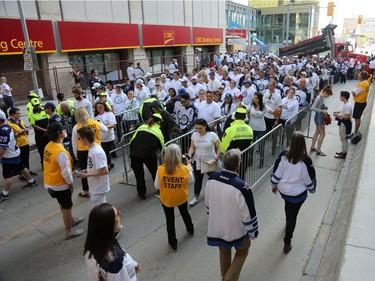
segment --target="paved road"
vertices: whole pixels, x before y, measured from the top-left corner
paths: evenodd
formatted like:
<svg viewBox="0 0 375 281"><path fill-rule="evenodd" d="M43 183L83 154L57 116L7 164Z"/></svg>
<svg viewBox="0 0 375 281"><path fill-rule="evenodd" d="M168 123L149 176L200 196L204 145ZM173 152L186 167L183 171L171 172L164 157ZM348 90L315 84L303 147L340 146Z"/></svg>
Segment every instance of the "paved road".
<svg viewBox="0 0 375 281"><path fill-rule="evenodd" d="M0 204L1 219L0 224L0 280L32 280L45 281L88 280L82 252L85 236L69 241L63 240L64 232L62 220L57 204L42 187L42 173L40 168L38 155L35 150L31 155L32 169L38 172L39 186L26 190L21 190L21 183L16 182L11 190L11 199ZM124 228L120 238L120 244L142 265L142 271L138 276L138 280L220 280L218 249L206 245L207 216L202 202L190 209L196 235L191 238L187 236L180 215L175 219L180 252L171 253L168 247L164 215L159 201L154 196L150 176L148 183L148 198L144 202L137 199L135 187L118 183L122 177L121 158L115 160L116 167L110 175L112 189L107 199L122 211L122 221ZM260 236L253 243L239 280L272 281L297 281L301 280L333 193L336 182L344 161L333 158L334 152L340 150L337 125L333 124L327 128L327 135L322 148L329 156L321 157L311 154L317 171L318 187L316 194L311 194L301 210L292 244L294 249L287 255L282 254L284 225L283 199L272 194L268 182L259 185L254 191L256 206L260 222ZM87 199L82 199L77 196L80 185L76 178L73 213L77 216L89 216L90 204ZM334 86L334 96L326 100L330 112L337 110L342 106L339 100L339 90L351 90L355 85L355 81L350 81L345 85ZM194 193L191 186L190 199ZM311 141L309 138L306 145L310 146ZM87 229L87 221L82 226Z"/></svg>

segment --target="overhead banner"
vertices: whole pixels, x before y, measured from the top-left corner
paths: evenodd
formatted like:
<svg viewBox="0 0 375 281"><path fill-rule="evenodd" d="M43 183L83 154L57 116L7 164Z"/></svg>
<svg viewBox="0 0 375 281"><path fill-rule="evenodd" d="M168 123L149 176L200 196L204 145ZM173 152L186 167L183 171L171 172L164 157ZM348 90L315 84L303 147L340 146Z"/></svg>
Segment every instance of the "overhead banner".
<svg viewBox="0 0 375 281"><path fill-rule="evenodd" d="M21 20L19 19L0 18L0 55L6 55L23 54L22 48L26 45L23 32ZM56 47L55 43L53 30L52 26L52 22L48 20L26 20L27 30L28 28L29 41L30 45L34 46L37 53L51 53L56 52Z"/></svg>
<svg viewBox="0 0 375 281"><path fill-rule="evenodd" d="M177 46L188 46L191 44L190 39L190 27L182 26L175 26L153 25L146 25L142 24L142 31L143 47L154 47Z"/></svg>
<svg viewBox="0 0 375 281"><path fill-rule="evenodd" d="M227 29L226 32L226 36L231 37L247 38L246 37L246 30L244 29Z"/></svg>
<svg viewBox="0 0 375 281"><path fill-rule="evenodd" d="M139 39L138 24L107 23L91 22L76 22L58 21L58 27L62 52L72 52L96 50L123 49L130 48L138 48L140 45Z"/></svg>
<svg viewBox="0 0 375 281"><path fill-rule="evenodd" d="M220 45L224 43L223 34L223 29L219 28L211 28L193 27L193 45Z"/></svg>

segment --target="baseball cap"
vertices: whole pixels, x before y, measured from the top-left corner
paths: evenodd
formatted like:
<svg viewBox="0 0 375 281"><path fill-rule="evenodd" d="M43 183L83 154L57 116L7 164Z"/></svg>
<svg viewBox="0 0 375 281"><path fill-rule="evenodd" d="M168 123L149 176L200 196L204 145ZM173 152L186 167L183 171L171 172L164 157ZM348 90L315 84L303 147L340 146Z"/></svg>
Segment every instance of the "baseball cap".
<svg viewBox="0 0 375 281"><path fill-rule="evenodd" d="M246 114L246 109L241 107L242 108L237 108L236 111L237 113Z"/></svg>
<svg viewBox="0 0 375 281"><path fill-rule="evenodd" d="M307 73L304 71L299 74L306 76L307 76Z"/></svg>
<svg viewBox="0 0 375 281"><path fill-rule="evenodd" d="M4 120L6 120L6 116L4 112L0 110L0 120L6 121Z"/></svg>
<svg viewBox="0 0 375 281"><path fill-rule="evenodd" d="M179 94L179 97L185 99L186 100L190 98L189 94L185 92L186 93Z"/></svg>
<svg viewBox="0 0 375 281"><path fill-rule="evenodd" d="M100 87L101 85L101 84L97 82L95 83L94 83L92 88L90 89L96 89Z"/></svg>
<svg viewBox="0 0 375 281"><path fill-rule="evenodd" d="M144 76L145 77L151 77L151 73L147 72Z"/></svg>
<svg viewBox="0 0 375 281"><path fill-rule="evenodd" d="M55 104L51 102L47 102L44 106L44 108L49 108L53 110L57 109L56 108Z"/></svg>
<svg viewBox="0 0 375 281"><path fill-rule="evenodd" d="M161 74L160 78L161 77L162 78L166 78L166 75L165 74Z"/></svg>
<svg viewBox="0 0 375 281"><path fill-rule="evenodd" d="M180 79L179 80L181 83L186 82L188 82L188 79L185 77L183 77Z"/></svg>
<svg viewBox="0 0 375 281"><path fill-rule="evenodd" d="M225 89L225 84L224 86L223 84L219 86L219 89Z"/></svg>
<svg viewBox="0 0 375 281"><path fill-rule="evenodd" d="M233 97L236 99L243 100L243 95L241 94L238 95Z"/></svg>
<svg viewBox="0 0 375 281"><path fill-rule="evenodd" d="M138 84L143 85L144 83L142 79L137 79L136 82Z"/></svg>
<svg viewBox="0 0 375 281"><path fill-rule="evenodd" d="M211 76L215 76L215 72L210 72L209 75Z"/></svg>
<svg viewBox="0 0 375 281"><path fill-rule="evenodd" d="M54 135L59 133L63 131L64 128L63 127L59 122L54 122L50 124L49 125L47 129L47 135Z"/></svg>
<svg viewBox="0 0 375 281"><path fill-rule="evenodd" d="M37 94L33 92L29 94L28 97L29 99L34 98L39 98L38 94Z"/></svg>
<svg viewBox="0 0 375 281"><path fill-rule="evenodd" d="M232 99L232 95L228 93L225 95L225 99Z"/></svg>
<svg viewBox="0 0 375 281"><path fill-rule="evenodd" d="M162 114L156 113L155 113L151 116L154 116L152 117L160 120L163 121L163 119L161 115Z"/></svg>
<svg viewBox="0 0 375 281"><path fill-rule="evenodd" d="M99 96L107 96L107 93L106 92L103 92L99 93Z"/></svg>
<svg viewBox="0 0 375 281"><path fill-rule="evenodd" d="M115 86L116 88L120 88L123 87L119 84L116 84Z"/></svg>
<svg viewBox="0 0 375 281"><path fill-rule="evenodd" d="M40 102L38 98L32 98L30 101L33 106L38 105L40 105Z"/></svg>
<svg viewBox="0 0 375 281"><path fill-rule="evenodd" d="M163 108L160 102L156 100L151 103L151 107L154 107L160 110L163 110Z"/></svg>
<svg viewBox="0 0 375 281"><path fill-rule="evenodd" d="M197 80L197 77L196 76L192 76L191 80Z"/></svg>
<svg viewBox="0 0 375 281"><path fill-rule="evenodd" d="M182 88L178 90L178 94L180 95L181 94L186 93L186 90Z"/></svg>

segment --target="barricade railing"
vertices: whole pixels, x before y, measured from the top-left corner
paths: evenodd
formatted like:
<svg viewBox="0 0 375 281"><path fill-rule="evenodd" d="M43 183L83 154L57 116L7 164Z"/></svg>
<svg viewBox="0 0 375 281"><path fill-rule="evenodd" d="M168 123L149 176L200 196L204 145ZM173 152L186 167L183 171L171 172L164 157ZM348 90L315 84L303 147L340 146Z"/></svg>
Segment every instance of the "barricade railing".
<svg viewBox="0 0 375 281"><path fill-rule="evenodd" d="M196 130L194 129L190 131L189 132L179 136L165 143L162 150L159 154L159 165L163 163L164 154L165 148L169 145L173 143L175 143L180 146L182 154L188 153L190 146L190 142L191 136ZM218 133L218 128L220 124L224 121L224 122L227 120L228 116L224 116L220 118L213 121L207 124L217 133Z"/></svg>
<svg viewBox="0 0 375 281"><path fill-rule="evenodd" d="M241 163L239 173L240 178L244 180L248 183L251 188L254 188L257 184L261 182L264 177L272 170L275 160L279 153L284 149L281 145L283 133L283 127L280 123L279 125L271 130L271 131L255 141L247 148L241 152Z"/></svg>
<svg viewBox="0 0 375 281"><path fill-rule="evenodd" d="M141 123L142 121L140 117L140 108L136 108L134 109L128 110L115 114L117 124L116 125L116 131L118 142L119 144L123 143L121 141L123 135L129 133L132 126Z"/></svg>
<svg viewBox="0 0 375 281"><path fill-rule="evenodd" d="M311 115L311 111L309 110L309 106L308 106L299 110L297 114L288 119L285 123L283 135L283 139L282 143L284 148L288 147L290 142L291 136L294 131L299 131L304 132L308 129L310 125Z"/></svg>

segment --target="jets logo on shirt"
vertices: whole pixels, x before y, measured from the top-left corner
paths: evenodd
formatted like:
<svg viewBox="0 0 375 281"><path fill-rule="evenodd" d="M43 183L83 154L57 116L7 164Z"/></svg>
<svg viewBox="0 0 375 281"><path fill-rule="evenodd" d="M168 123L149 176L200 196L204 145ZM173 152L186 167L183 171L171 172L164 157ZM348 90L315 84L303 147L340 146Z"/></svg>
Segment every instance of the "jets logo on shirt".
<svg viewBox="0 0 375 281"><path fill-rule="evenodd" d="M260 91L264 90L265 88L266 87L262 84L259 84L258 87Z"/></svg>
<svg viewBox="0 0 375 281"><path fill-rule="evenodd" d="M89 155L88 160L88 168L92 169L93 167L93 162L91 157Z"/></svg>
<svg viewBox="0 0 375 281"><path fill-rule="evenodd" d="M120 96L116 96L114 99L114 103L117 104L123 103L122 102L122 97Z"/></svg>

